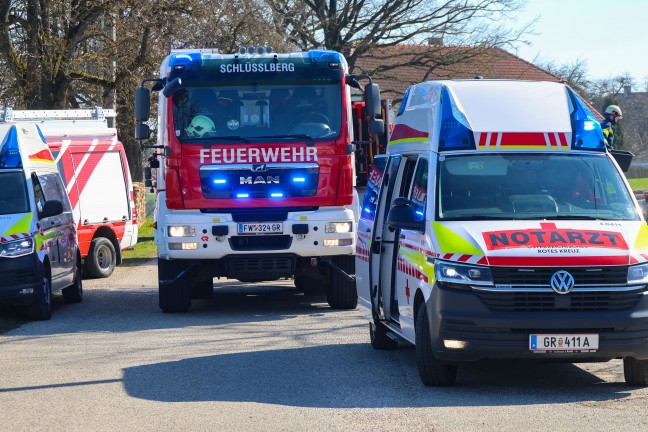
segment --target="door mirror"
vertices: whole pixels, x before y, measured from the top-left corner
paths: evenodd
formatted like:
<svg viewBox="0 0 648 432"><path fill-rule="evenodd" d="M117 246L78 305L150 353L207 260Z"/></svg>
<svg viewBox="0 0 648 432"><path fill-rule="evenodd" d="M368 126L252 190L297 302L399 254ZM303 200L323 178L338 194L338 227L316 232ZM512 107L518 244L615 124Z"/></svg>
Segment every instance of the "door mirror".
<svg viewBox="0 0 648 432"><path fill-rule="evenodd" d="M63 205L61 201L55 200L49 200L45 202L45 203L41 212L39 212L39 218L45 218L54 216L62 214L64 210Z"/></svg>
<svg viewBox="0 0 648 432"><path fill-rule="evenodd" d="M135 132L135 139L140 140L146 140L150 138L150 128L147 124L143 123L140 123L136 125Z"/></svg>
<svg viewBox="0 0 648 432"><path fill-rule="evenodd" d="M144 122L148 120L150 116L150 92L148 88L144 87L140 87L136 89L135 98L135 119L141 122Z"/></svg>
<svg viewBox="0 0 648 432"><path fill-rule="evenodd" d="M379 86L373 83L370 83L365 86L365 103L367 114L373 118L380 117L382 113L381 110L381 100Z"/></svg>
<svg viewBox="0 0 648 432"><path fill-rule="evenodd" d="M397 229L404 229L424 232L425 228L425 221L418 221L414 216L414 210L409 199L403 197L399 197L394 200L393 205L388 214L387 219L387 224L390 228Z"/></svg>

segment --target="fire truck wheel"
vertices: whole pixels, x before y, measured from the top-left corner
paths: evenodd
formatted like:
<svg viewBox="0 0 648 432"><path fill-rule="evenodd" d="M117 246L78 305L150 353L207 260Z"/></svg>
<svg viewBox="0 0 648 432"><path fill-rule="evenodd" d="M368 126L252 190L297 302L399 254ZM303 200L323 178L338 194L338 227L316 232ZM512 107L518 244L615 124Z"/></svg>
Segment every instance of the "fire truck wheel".
<svg viewBox="0 0 648 432"><path fill-rule="evenodd" d="M116 264L116 257L115 248L111 241L104 237L97 237L92 240L85 262L85 268L87 275L93 278L105 278L111 275L115 268Z"/></svg>
<svg viewBox="0 0 648 432"><path fill-rule="evenodd" d="M371 344L374 349L381 350L392 350L398 348L398 341L391 338L387 336L387 329L384 324L380 323L370 322L369 324L370 336Z"/></svg>
<svg viewBox="0 0 648 432"><path fill-rule="evenodd" d="M327 288L327 301L331 308L338 309L356 309L358 299L355 282L349 280L336 269L331 269L331 282ZM350 275L355 275L355 257L351 255L345 256L335 256L331 259L333 263Z"/></svg>
<svg viewBox="0 0 648 432"><path fill-rule="evenodd" d="M624 371L624 377L627 384L631 386L644 387L648 386L648 360L641 360L630 357L626 357L623 359Z"/></svg>
<svg viewBox="0 0 648 432"><path fill-rule="evenodd" d="M193 282L191 284L190 299L209 299L213 298L214 288L213 279L193 279Z"/></svg>
<svg viewBox="0 0 648 432"><path fill-rule="evenodd" d="M300 274L294 276L294 283L297 290L304 292L304 295L309 296L323 295L326 289L329 284L329 280L327 275L317 275L317 277L307 274Z"/></svg>
<svg viewBox="0 0 648 432"><path fill-rule="evenodd" d="M70 286L62 290L63 298L66 303L77 303L82 301L83 297L83 288L82 275L80 263L80 258L78 257L77 265L75 270L74 283Z"/></svg>
<svg viewBox="0 0 648 432"><path fill-rule="evenodd" d="M457 366L445 364L434 357L430 335L430 329L429 320L425 304L423 301L420 306L416 317L415 334L415 342L416 362L420 377L423 383L427 386L447 386L455 382L457 371Z"/></svg>
<svg viewBox="0 0 648 432"><path fill-rule="evenodd" d="M188 267L184 260L168 260L158 259L159 297L159 305L161 310L165 313L187 312L191 305L190 293L191 289L190 284L191 280L188 276L182 277L178 280L174 281L179 274ZM161 283L164 281L168 281L168 283Z"/></svg>
<svg viewBox="0 0 648 432"><path fill-rule="evenodd" d="M44 268L44 272L42 276L42 281L41 286L37 292L35 301L27 307L28 318L32 320L50 320L52 313L52 300L51 281L48 268Z"/></svg>

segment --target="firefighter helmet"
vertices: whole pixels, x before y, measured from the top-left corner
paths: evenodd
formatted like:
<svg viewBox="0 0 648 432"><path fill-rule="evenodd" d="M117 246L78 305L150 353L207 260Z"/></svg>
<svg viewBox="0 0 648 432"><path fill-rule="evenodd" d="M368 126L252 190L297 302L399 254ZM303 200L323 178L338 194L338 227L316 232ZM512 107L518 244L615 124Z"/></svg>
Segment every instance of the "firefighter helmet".
<svg viewBox="0 0 648 432"><path fill-rule="evenodd" d="M607 114L614 114L618 115L621 119L622 113L622 112L618 105L609 105L605 110L604 112Z"/></svg>
<svg viewBox="0 0 648 432"><path fill-rule="evenodd" d="M192 120L190 125L186 129L187 133L193 136L201 138L205 133L215 131L215 126L213 121L209 117L202 115L196 115Z"/></svg>

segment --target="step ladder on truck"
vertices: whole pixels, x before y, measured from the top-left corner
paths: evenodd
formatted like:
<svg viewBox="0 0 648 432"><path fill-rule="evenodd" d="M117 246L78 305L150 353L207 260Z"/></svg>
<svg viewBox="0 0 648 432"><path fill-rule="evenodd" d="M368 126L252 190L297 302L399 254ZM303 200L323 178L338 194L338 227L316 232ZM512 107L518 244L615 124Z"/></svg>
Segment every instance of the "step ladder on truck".
<svg viewBox="0 0 648 432"><path fill-rule="evenodd" d="M98 108L91 109L51 110L14 110L7 107L2 113L1 122L30 122L38 125L54 157L71 203L78 234L79 247L84 265L84 277L109 277L122 260L122 251L137 244L138 234L137 218L132 181L123 144L118 140L116 128L108 127L108 119L116 116L115 110Z"/></svg>

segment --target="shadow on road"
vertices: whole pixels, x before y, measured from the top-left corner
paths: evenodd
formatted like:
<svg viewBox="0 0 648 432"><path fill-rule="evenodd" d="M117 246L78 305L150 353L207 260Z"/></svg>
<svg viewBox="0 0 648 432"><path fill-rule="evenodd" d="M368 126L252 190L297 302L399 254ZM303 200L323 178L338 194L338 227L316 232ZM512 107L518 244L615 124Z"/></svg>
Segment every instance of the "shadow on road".
<svg viewBox="0 0 648 432"><path fill-rule="evenodd" d="M629 395L629 389L621 383L605 383L595 376L571 364L547 364L528 362L484 362L461 368L455 387L437 388L424 387L420 382L416 371L413 350L405 348L392 352L376 352L367 344L347 344L217 355L134 367L124 370L124 387L130 396L153 401L172 402L216 401L225 402L251 402L301 407L342 408L489 406L551 404L620 399Z"/></svg>

